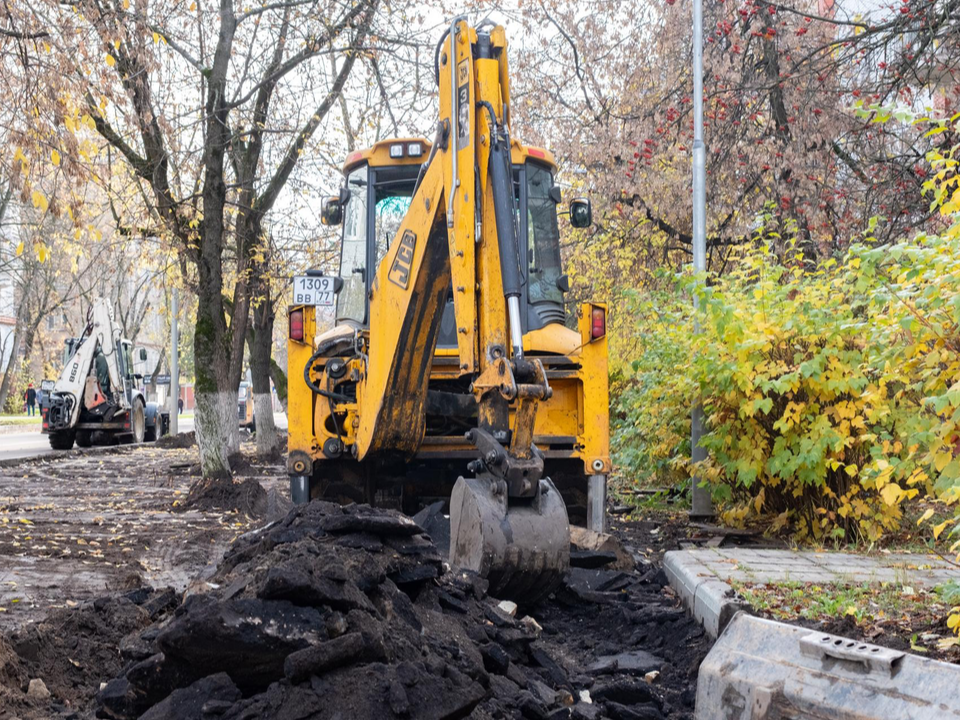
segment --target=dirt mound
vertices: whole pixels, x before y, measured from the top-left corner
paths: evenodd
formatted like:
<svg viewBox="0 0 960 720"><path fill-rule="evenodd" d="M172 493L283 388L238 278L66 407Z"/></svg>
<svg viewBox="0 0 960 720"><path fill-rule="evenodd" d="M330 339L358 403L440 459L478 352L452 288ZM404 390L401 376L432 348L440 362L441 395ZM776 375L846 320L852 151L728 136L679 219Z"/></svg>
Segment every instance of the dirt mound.
<svg viewBox="0 0 960 720"><path fill-rule="evenodd" d="M269 718L433 719L446 718L636 718L689 717L681 691L689 686L688 666L676 673L671 663L703 635L664 594L654 571L647 577L611 571L578 571L547 606L536 610L545 627L528 617L519 618L486 594L486 582L470 573L446 573L435 545L416 523L396 512L316 501L293 509L283 520L240 538L208 581L209 593L189 596L172 617L147 627L131 645L139 651L97 697L97 716L125 720L140 717L158 720ZM628 658L599 656L585 645L593 628L607 638L596 649L628 648L650 642L662 650L661 658L636 651ZM678 677L676 693L648 685L636 672L653 666ZM599 609L613 630L606 632L594 621Z"/></svg>
<svg viewBox="0 0 960 720"><path fill-rule="evenodd" d="M188 448L196 446L196 437L194 431L184 433L180 433L176 435L166 435L156 440L155 446L159 448L169 449L176 448Z"/></svg>
<svg viewBox="0 0 960 720"><path fill-rule="evenodd" d="M200 479L192 485L186 498L178 508L182 511L190 510L239 512L254 518L264 518L268 510L268 494L257 479L249 478L239 482L229 477Z"/></svg>
<svg viewBox="0 0 960 720"><path fill-rule="evenodd" d="M8 720L21 714L29 704L24 692L27 685L28 677L19 657L4 638L0 637L0 720Z"/></svg>
<svg viewBox="0 0 960 720"><path fill-rule="evenodd" d="M122 670L125 662L120 649L131 634L141 632L155 619L175 604L177 596L171 591L141 589L119 596L101 598L75 608L53 611L44 621L28 625L9 636L9 647L15 651L22 669L18 676L22 680L25 671L28 677L42 679L52 696L52 701L78 707L88 704L101 684Z"/></svg>
<svg viewBox="0 0 960 720"><path fill-rule="evenodd" d="M13 689L20 689L26 684L27 678L26 672L20 659L16 652L2 636L0 636L0 686Z"/></svg>

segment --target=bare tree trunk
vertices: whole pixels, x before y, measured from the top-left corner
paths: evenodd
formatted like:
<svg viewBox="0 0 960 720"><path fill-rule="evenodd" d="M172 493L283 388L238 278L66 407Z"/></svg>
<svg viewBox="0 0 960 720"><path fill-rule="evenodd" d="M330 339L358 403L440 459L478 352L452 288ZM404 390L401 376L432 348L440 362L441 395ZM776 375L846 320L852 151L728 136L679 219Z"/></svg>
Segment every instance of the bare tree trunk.
<svg viewBox="0 0 960 720"><path fill-rule="evenodd" d="M230 391L229 361L227 355L228 340L223 315L219 308L221 300L219 293L220 284L204 282L201 262L201 277L198 286L198 304L194 343L195 364L196 436L200 454L202 474L206 477L230 476L231 447L239 447L239 435L236 390ZM216 298L203 297L216 293ZM232 436L236 436L235 444L231 444Z"/></svg>
<svg viewBox="0 0 960 720"><path fill-rule="evenodd" d="M20 348L24 346L24 362L29 362L40 318L31 318L30 307L29 288L36 275L35 269L31 267L24 270L27 274L22 284L15 325L12 336L13 342L9 361L4 371L2 381L0 381L0 409L5 404L14 381L21 366L20 359Z"/></svg>
<svg viewBox="0 0 960 720"><path fill-rule="evenodd" d="M200 225L200 241L198 263L198 306L195 332L196 426L202 473L206 477L230 474L229 456L239 451L239 429L236 411L239 373L233 383L233 369L236 359L230 354L235 344L227 327L221 292L224 286L222 256L226 228L224 214L227 192L225 177L225 157L231 134L228 125L229 110L226 103L227 75L237 21L231 0L221 0L219 36L208 78L206 105L205 140L202 200L203 215ZM245 332L246 318L234 313L233 331Z"/></svg>
<svg viewBox="0 0 960 720"><path fill-rule="evenodd" d="M287 376L282 368L278 364L271 356L270 365L270 375L279 400L284 413L287 412L288 387Z"/></svg>
<svg viewBox="0 0 960 720"><path fill-rule="evenodd" d="M253 325L248 337L248 341L256 424L256 436L257 454L262 457L270 456L275 450L279 440L275 423L270 382L273 325L275 317L268 279L262 278L257 293L258 303L253 310Z"/></svg>
<svg viewBox="0 0 960 720"><path fill-rule="evenodd" d="M11 386L19 368L19 351L22 335L19 318L11 336L13 340L10 358L6 367L3 373L2 382L0 382L0 408L4 407L11 388Z"/></svg>

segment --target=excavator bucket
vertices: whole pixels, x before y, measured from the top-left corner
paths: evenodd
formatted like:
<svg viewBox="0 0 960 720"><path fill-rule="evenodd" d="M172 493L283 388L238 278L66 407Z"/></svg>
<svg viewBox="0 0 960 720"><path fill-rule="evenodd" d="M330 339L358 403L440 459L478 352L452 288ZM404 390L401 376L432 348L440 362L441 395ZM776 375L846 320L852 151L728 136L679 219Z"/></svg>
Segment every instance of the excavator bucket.
<svg viewBox="0 0 960 720"><path fill-rule="evenodd" d="M544 598L557 587L569 567L569 527L565 503L553 483L548 478L540 479L538 493L528 500L508 499L505 484L482 478L466 478L460 477L454 487L450 502L451 535L450 560L452 566L476 572L489 581L491 595L524 604L532 604Z"/></svg>
<svg viewBox="0 0 960 720"><path fill-rule="evenodd" d="M735 615L701 665L698 680L695 720L942 720L960 717L960 666L779 622L756 618L742 612Z"/></svg>

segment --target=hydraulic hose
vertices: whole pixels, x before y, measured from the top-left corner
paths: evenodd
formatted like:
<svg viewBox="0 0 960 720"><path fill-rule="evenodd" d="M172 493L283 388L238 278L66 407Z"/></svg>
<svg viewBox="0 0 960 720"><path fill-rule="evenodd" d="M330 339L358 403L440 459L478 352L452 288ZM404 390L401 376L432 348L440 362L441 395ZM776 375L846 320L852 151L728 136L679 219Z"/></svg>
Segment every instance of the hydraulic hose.
<svg viewBox="0 0 960 720"><path fill-rule="evenodd" d="M321 356L326 348L321 348L314 353L304 367L304 380L306 384L313 392L336 402L351 402L352 399L344 395L325 390L314 384L310 376L310 371L313 365Z"/></svg>
<svg viewBox="0 0 960 720"><path fill-rule="evenodd" d="M439 59L441 50L446 39L450 32L450 28L447 27L438 42L435 49L434 66L435 74L435 78L438 88L440 84L440 64Z"/></svg>

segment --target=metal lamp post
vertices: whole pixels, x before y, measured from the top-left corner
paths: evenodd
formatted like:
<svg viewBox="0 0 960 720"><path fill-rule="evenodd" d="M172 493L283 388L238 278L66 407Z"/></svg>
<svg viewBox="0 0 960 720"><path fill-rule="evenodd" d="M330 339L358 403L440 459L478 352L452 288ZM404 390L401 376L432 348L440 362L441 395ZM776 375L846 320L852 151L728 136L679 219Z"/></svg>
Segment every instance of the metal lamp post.
<svg viewBox="0 0 960 720"><path fill-rule="evenodd" d="M693 176L693 242L694 270L699 275L706 271L705 216L706 211L705 166L705 146L703 140L703 73L702 0L693 0L693 57L694 111ZM713 519L714 513L710 489L700 486L701 478L695 474L691 479L692 504L690 518ZM698 445L704 432L702 404L699 397L695 400L691 418L691 431L692 461L696 463L706 459L706 451ZM694 332L700 334L699 309L699 298L695 296Z"/></svg>

